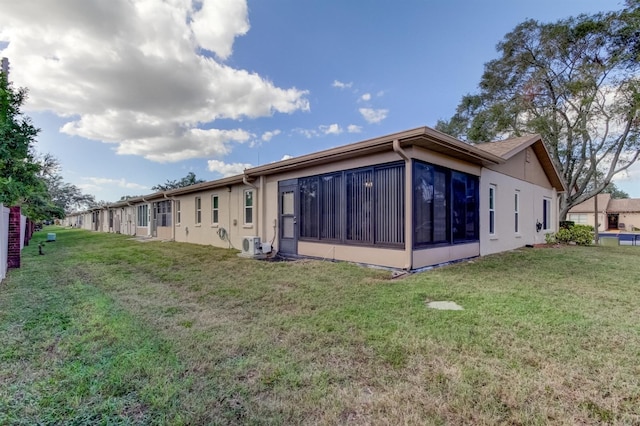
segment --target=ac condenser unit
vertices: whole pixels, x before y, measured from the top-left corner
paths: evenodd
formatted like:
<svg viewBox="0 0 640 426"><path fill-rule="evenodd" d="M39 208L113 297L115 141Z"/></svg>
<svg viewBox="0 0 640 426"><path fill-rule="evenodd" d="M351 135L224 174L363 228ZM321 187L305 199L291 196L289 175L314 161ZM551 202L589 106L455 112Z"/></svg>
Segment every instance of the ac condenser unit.
<svg viewBox="0 0 640 426"><path fill-rule="evenodd" d="M261 248L260 237L256 236L247 236L243 237L242 246L242 255L247 256L255 256L261 254Z"/></svg>

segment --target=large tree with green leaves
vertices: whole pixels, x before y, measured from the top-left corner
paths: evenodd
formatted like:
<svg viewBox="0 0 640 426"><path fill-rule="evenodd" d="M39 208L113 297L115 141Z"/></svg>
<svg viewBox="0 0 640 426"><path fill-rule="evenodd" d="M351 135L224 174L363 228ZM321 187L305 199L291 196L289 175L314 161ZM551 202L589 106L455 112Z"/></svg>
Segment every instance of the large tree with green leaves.
<svg viewBox="0 0 640 426"><path fill-rule="evenodd" d="M89 194L85 194L77 186L64 181L60 173L61 169L59 160L50 153L47 153L38 157L37 161L40 167L38 176L44 183L52 204L63 216L59 213L52 216L57 217L63 217L68 212L89 208L94 206L96 202L94 196Z"/></svg>
<svg viewBox="0 0 640 426"><path fill-rule="evenodd" d="M165 184L159 184L152 187L152 190L157 191L166 191L172 189L180 188L192 185L199 183L206 182L201 179L197 179L194 172L189 172L187 175L179 180L167 180Z"/></svg>
<svg viewBox="0 0 640 426"><path fill-rule="evenodd" d="M529 20L520 24L496 46L500 57L487 63L477 93L464 96L452 118L447 121L439 121L436 128L459 138L476 143L533 133L540 134L569 190L563 196L561 204L561 218L565 217L568 209L600 192L609 185L615 175L624 171L637 160L640 153L640 0L628 0L625 8L619 11L574 17L547 24Z"/></svg>
<svg viewBox="0 0 640 426"><path fill-rule="evenodd" d="M26 89L14 89L6 73L0 72L0 203L7 205L22 204L27 197L35 191L43 190L43 183L36 177L40 167L34 159L34 143L39 130L31 124L30 118L22 114L21 107L26 97Z"/></svg>

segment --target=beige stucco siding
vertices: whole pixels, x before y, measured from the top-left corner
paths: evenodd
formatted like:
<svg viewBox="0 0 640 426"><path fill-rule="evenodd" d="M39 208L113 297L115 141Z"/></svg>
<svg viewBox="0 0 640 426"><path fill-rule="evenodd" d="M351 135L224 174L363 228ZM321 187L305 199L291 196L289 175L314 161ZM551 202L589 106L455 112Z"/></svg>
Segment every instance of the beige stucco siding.
<svg viewBox="0 0 640 426"><path fill-rule="evenodd" d="M513 156L506 162L502 164L486 166L490 169L511 177L524 181L546 188L551 188L552 185L547 177L541 164L530 146L523 151Z"/></svg>
<svg viewBox="0 0 640 426"><path fill-rule="evenodd" d="M397 250L385 248L378 248L371 246L360 246L320 243L321 242L299 241L298 248L299 254L312 257L329 260L339 260L401 269L406 267L405 253L404 250Z"/></svg>
<svg viewBox="0 0 640 426"><path fill-rule="evenodd" d="M243 237L257 235L258 229L259 212L258 190L246 185L234 185L212 190L208 190L174 197L180 201L181 217L180 223L175 224L175 241L194 243L226 248L231 246L240 249ZM253 224L244 224L244 198L245 190L253 190ZM212 223L212 195L218 195L218 224ZM196 225L196 196L201 198L201 223ZM230 240L231 244L220 237L219 233L226 234ZM176 215L174 206L174 220Z"/></svg>
<svg viewBox="0 0 640 426"><path fill-rule="evenodd" d="M452 261L476 257L480 255L480 245L477 241L472 243L460 244L423 249L418 249L413 252L413 262L412 269L417 269L428 266L440 264Z"/></svg>
<svg viewBox="0 0 640 426"><path fill-rule="evenodd" d="M583 224L588 225L595 227L595 213L567 213L567 221L573 221L579 224ZM599 208L600 211L598 215L598 227L601 232L608 229L608 224L607 215L604 211ZM586 216L586 223L579 222L579 216ZM602 209L603 209L607 206L603 206Z"/></svg>
<svg viewBox="0 0 640 426"><path fill-rule="evenodd" d="M620 213L618 221L620 223L624 223L627 231L633 230L633 227L640 228L640 212L633 213Z"/></svg>
<svg viewBox="0 0 640 426"><path fill-rule="evenodd" d="M482 172L480 180L480 254L485 255L513 249L530 244L545 243L545 233L557 232L558 214L558 204L557 193L554 188L541 186L528 182L485 168ZM496 190L495 211L495 232L492 236L489 232L489 189L493 184ZM543 201L546 197L551 204L549 229L537 231L536 223L543 223ZM519 193L519 232L515 231L515 193Z"/></svg>
<svg viewBox="0 0 640 426"><path fill-rule="evenodd" d="M156 230L156 237L162 240L172 240L173 238L173 228L171 227L166 227L158 226Z"/></svg>

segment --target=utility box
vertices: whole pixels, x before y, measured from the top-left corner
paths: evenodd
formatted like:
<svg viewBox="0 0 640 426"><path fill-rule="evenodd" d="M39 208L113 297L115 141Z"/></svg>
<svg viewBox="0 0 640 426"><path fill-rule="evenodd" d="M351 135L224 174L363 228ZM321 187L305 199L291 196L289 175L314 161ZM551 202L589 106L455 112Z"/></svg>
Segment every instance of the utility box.
<svg viewBox="0 0 640 426"><path fill-rule="evenodd" d="M48 233L47 236L47 242L55 242L56 240L56 234L54 233Z"/></svg>

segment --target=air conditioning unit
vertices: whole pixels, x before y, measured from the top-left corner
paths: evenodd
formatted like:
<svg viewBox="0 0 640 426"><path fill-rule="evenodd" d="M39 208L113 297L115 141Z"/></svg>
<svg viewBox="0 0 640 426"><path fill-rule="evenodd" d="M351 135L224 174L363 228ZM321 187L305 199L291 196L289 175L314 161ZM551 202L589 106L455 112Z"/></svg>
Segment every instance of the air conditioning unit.
<svg viewBox="0 0 640 426"><path fill-rule="evenodd" d="M262 254L260 239L260 237L256 236L247 236L243 237L242 246L242 255L247 256L256 256Z"/></svg>

